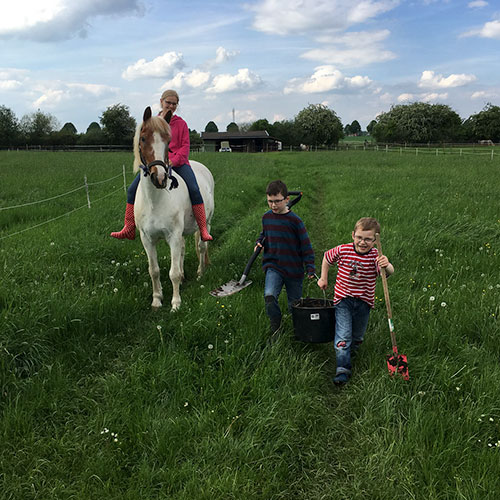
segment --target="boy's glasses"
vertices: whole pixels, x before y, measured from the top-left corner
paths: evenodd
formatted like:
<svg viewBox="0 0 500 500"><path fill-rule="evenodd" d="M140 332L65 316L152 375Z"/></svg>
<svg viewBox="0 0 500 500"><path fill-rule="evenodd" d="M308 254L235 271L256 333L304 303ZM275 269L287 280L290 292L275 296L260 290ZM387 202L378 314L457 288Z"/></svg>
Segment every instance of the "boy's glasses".
<svg viewBox="0 0 500 500"><path fill-rule="evenodd" d="M267 202L270 205L277 205L281 203L286 199L284 198L283 198L279 200L272 200L268 199Z"/></svg>
<svg viewBox="0 0 500 500"><path fill-rule="evenodd" d="M375 242L375 239L373 238L364 238L360 236L355 235L355 238L357 242L364 242L368 244Z"/></svg>

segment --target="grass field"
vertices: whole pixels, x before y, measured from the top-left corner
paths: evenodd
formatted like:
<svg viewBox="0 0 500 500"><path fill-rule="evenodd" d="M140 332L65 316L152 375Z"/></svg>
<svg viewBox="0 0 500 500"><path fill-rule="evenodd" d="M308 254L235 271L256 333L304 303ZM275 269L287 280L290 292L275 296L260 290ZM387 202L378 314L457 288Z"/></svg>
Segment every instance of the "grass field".
<svg viewBox="0 0 500 500"><path fill-rule="evenodd" d="M382 500L396 498L421 499L497 499L500 494L500 335L499 328L500 264L499 163L483 157L405 155L350 151L341 152L238 155L194 154L213 171L216 183L216 211L212 227L211 266L200 282L195 280L196 258L192 241L188 241L180 312L169 313L168 247L159 246L166 306L158 313L151 312L151 285L141 241L117 241L107 235L122 226L125 200L120 174L124 163L131 182L130 153L40 153L0 152L0 208L51 198L50 202L0 211L0 499L221 499ZM330 382L335 371L334 346L296 343L289 316L280 341L266 348L268 323L263 310L263 274L258 264L250 271L254 284L234 296L217 300L208 291L241 274L259 232L267 182L279 178L305 195L295 209L307 225L319 267L324 250L347 241L357 218L371 215L381 220L384 251L396 268L389 285L399 349L409 357L410 382L388 376L385 360L391 346L380 283L365 342L348 385L339 390ZM82 189L63 197L54 197L82 186L84 176L88 178L91 208ZM308 294L320 297L313 284Z"/></svg>

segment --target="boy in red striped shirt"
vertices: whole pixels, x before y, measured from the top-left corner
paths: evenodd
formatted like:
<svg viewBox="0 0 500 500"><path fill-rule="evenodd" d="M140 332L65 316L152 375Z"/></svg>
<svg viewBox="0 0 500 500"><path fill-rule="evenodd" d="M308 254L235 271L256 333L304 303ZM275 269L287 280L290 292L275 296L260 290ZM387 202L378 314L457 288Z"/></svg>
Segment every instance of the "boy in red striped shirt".
<svg viewBox="0 0 500 500"><path fill-rule="evenodd" d="M380 267L385 268L387 276L391 275L395 270L385 255L380 255L374 246L376 233L380 233L380 224L376 219L366 217L358 220L352 233L353 243L343 244L326 251L322 262L321 275L317 285L324 290L328 287L328 273L330 266L336 263L338 268L334 292L334 298L336 322L335 340L336 362L337 366L334 381L335 385L343 385L349 380L351 373L351 358L362 343L368 322L370 310L374 305L376 279L380 272Z"/></svg>

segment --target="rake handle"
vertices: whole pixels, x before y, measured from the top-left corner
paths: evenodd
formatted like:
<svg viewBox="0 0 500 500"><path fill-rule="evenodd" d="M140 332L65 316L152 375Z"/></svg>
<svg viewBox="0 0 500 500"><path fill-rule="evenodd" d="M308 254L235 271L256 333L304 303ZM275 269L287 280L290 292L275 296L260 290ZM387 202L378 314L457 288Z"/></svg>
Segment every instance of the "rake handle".
<svg viewBox="0 0 500 500"><path fill-rule="evenodd" d="M393 351L396 355L398 353L392 318L392 313L388 288L386 270L381 267L380 269L383 287L384 295L386 306L389 325L390 332ZM382 247L379 233L376 233L376 244L378 251L379 255L383 255Z"/></svg>

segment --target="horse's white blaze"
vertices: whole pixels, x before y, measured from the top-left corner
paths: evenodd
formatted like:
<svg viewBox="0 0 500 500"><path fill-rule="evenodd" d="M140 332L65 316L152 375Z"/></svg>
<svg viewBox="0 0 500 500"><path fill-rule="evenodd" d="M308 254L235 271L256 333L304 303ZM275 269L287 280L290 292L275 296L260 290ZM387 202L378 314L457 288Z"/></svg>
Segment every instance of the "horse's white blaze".
<svg viewBox="0 0 500 500"><path fill-rule="evenodd" d="M160 133L155 131L153 134L153 142L152 146L153 148L154 159L164 161L166 156L166 143L162 139ZM157 170L157 178L161 186L166 175L165 169L158 165Z"/></svg>
<svg viewBox="0 0 500 500"><path fill-rule="evenodd" d="M137 227L148 258L150 276L152 281L153 295L152 308L161 308L163 296L156 247L157 243L163 238L170 247L171 261L169 275L172 285L172 310L177 310L181 304L181 300L179 288L184 275L184 235L197 233L195 240L199 263L197 272L199 276L204 272L208 258L208 243L198 239L198 227L193 214L186 184L179 175L175 175L175 167L173 173L180 185L175 189L170 190L170 180L165 189L159 189L154 186L150 177L141 176L137 192L134 210ZM207 225L210 230L210 222L214 209L214 182L211 172L202 164L192 160L190 163L197 180L205 205ZM137 169L140 162L138 145L141 126L139 126L134 140L134 165ZM158 127L166 127L163 118L151 117L147 122L147 126ZM164 148L169 146L162 139L160 134L154 134L156 144L159 136ZM155 144L155 157L161 148L157 149ZM162 153L154 159L163 159ZM159 167L159 173L165 169Z"/></svg>

